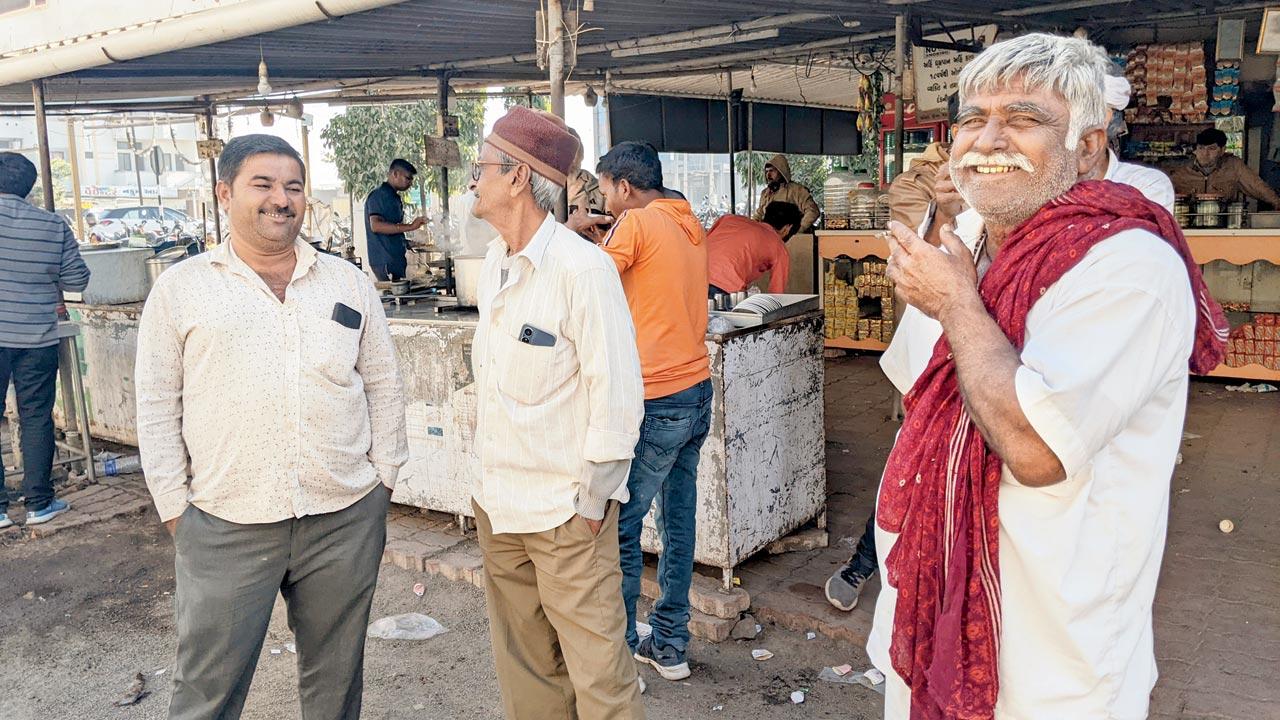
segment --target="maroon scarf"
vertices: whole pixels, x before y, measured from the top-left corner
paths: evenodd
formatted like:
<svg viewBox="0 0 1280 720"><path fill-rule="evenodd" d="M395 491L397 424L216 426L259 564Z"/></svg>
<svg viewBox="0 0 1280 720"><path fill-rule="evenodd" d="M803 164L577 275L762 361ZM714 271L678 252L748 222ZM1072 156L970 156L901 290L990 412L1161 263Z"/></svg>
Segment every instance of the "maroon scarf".
<svg viewBox="0 0 1280 720"><path fill-rule="evenodd" d="M986 443L964 407L946 335L939 339L930 362L904 400L907 418L887 463L879 495L878 525L901 536L886 560L887 580L898 592L890 655L893 667L912 690L911 720L992 719L998 693L998 649L1001 627L998 496L1003 461ZM1084 181L1051 202L1012 232L979 285L985 307L1017 350L1023 347L1028 313L1039 298L1098 243L1125 230L1142 229L1164 238L1183 257L1199 310L1190 369L1203 374L1222 361L1228 326L1220 306L1210 296L1182 232L1169 213L1131 187L1106 181Z"/></svg>

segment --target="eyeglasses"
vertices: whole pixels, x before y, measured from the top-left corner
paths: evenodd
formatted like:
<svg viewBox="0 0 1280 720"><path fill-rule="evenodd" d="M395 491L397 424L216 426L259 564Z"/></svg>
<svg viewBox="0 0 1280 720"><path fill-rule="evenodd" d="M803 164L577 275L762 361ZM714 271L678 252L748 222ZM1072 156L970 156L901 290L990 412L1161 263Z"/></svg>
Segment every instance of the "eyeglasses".
<svg viewBox="0 0 1280 720"><path fill-rule="evenodd" d="M517 167L522 163L495 161L481 161L477 160L472 163L470 177L473 182L478 182L481 176L482 170L482 166L489 165L493 165L507 167Z"/></svg>

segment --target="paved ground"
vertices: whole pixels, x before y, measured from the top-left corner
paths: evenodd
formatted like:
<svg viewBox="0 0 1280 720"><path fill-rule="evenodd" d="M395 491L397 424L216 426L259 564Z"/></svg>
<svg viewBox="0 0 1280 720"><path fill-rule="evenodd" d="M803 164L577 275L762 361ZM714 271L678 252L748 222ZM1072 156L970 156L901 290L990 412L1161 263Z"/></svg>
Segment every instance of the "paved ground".
<svg viewBox="0 0 1280 720"><path fill-rule="evenodd" d="M152 513L63 530L50 537L32 539L13 530L0 535L0 628L0 689L0 718L7 720L46 720L52 718L164 718L168 698L174 642L172 619L172 545ZM430 614L451 631L423 642L370 640L366 659L365 718L397 720L490 720L501 716L488 639L482 592L470 585L384 565L374 603L375 617L412 611ZM806 640L803 634L768 627L756 641L692 645L694 677L683 683L668 683L645 671L650 687L645 701L651 718L696 719L751 717L760 720L806 717L863 720L879 717L880 697L867 688L817 681L822 664L864 663L860 650L826 638ZM246 708L246 720L298 718L294 657L284 647L291 639L278 604ZM131 708L113 707L140 671L152 694ZM751 660L750 650L758 647L768 648L777 655L764 663ZM803 707L792 706L789 695L800 688L810 691ZM412 591L414 582L425 582L426 594L419 599Z"/></svg>
<svg viewBox="0 0 1280 720"><path fill-rule="evenodd" d="M1280 718L1280 461L1280 396L1229 393L1221 383L1193 383L1183 462L1175 475L1168 546L1156 607L1157 649L1162 678L1154 694L1153 718ZM127 711L109 707L137 672L167 669L172 652L172 549L151 514L137 515L138 485L127 482L81 492L77 507L91 509L89 524L69 517L52 537L33 538L16 530L0 533L0 577L15 579L0 588L0 623L11 630L0 641L0 685L17 689L0 694L0 718L89 717L162 717L167 688L163 675L150 677L157 693ZM758 641L694 645L695 680L686 686L653 681L647 703L652 717L878 717L878 697L861 687L832 685L813 679L823 665L867 664L862 650L878 580L873 579L865 603L847 615L832 609L822 597L821 583L851 552L873 501L874 486L897 426L888 420L888 387L869 357L827 362L827 418L831 548L755 559L737 570L766 631ZM498 718L481 594L475 587L474 543L425 520L426 570L457 579L425 576L420 569L385 566L375 604L376 615L419 610L440 619L453 632L425 643L373 643L368 658L367 718ZM297 717L293 666L287 653L269 654L289 640L281 617L275 618L251 699L248 718ZM804 707L791 707L787 695L801 686L813 689ZM764 664L748 659L753 647L767 647L778 655ZM424 577L428 592L420 601L409 588ZM1217 528L1221 519L1232 519L1236 529L1227 535ZM131 514L107 521L119 506ZM815 641L804 640L806 629L821 633Z"/></svg>

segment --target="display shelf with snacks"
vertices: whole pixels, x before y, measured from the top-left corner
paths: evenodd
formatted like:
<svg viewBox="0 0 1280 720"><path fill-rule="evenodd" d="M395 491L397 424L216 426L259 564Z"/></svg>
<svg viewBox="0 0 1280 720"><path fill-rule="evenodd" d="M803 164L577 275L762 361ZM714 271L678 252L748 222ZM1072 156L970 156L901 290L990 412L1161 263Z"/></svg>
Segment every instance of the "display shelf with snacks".
<svg viewBox="0 0 1280 720"><path fill-rule="evenodd" d="M1232 326L1224 360L1209 376L1256 381L1280 382L1280 230L1258 229L1228 230L1202 230L1190 229L1185 232L1195 262L1201 266L1211 293L1222 305Z"/></svg>
<svg viewBox="0 0 1280 720"><path fill-rule="evenodd" d="M1208 375L1212 376L1256 380L1280 381L1280 315L1272 313L1252 313L1249 321L1231 328L1224 363Z"/></svg>
<svg viewBox="0 0 1280 720"><path fill-rule="evenodd" d="M818 236L822 303L826 320L826 347L868 351L883 351L892 337L896 321L891 284L886 275L889 246L878 232L852 231L819 231Z"/></svg>
<svg viewBox="0 0 1280 720"><path fill-rule="evenodd" d="M1132 104L1126 116L1129 123L1187 123L1204 122L1210 110L1209 95L1207 89L1204 45L1200 41L1174 44L1144 44L1135 46L1128 52L1125 74L1132 87Z"/></svg>

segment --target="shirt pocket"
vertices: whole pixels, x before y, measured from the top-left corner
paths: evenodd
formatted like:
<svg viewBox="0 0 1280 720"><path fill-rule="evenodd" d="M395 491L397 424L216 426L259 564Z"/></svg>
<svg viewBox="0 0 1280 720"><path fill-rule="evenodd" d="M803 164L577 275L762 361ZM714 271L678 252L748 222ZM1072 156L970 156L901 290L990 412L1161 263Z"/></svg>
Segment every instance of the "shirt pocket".
<svg viewBox="0 0 1280 720"><path fill-rule="evenodd" d="M358 359L362 328L349 328L331 318L332 305L323 316L318 312L304 314L301 323L302 371L306 374L314 373L336 385L349 386L353 381L356 363Z"/></svg>
<svg viewBox="0 0 1280 720"><path fill-rule="evenodd" d="M579 367L576 355L570 344L562 337L557 337L553 347L537 346L522 342L501 329L495 329L489 339L494 348L496 356L495 366L489 370L497 372L497 387L501 393L521 404L528 405L543 404L565 390L577 374Z"/></svg>

